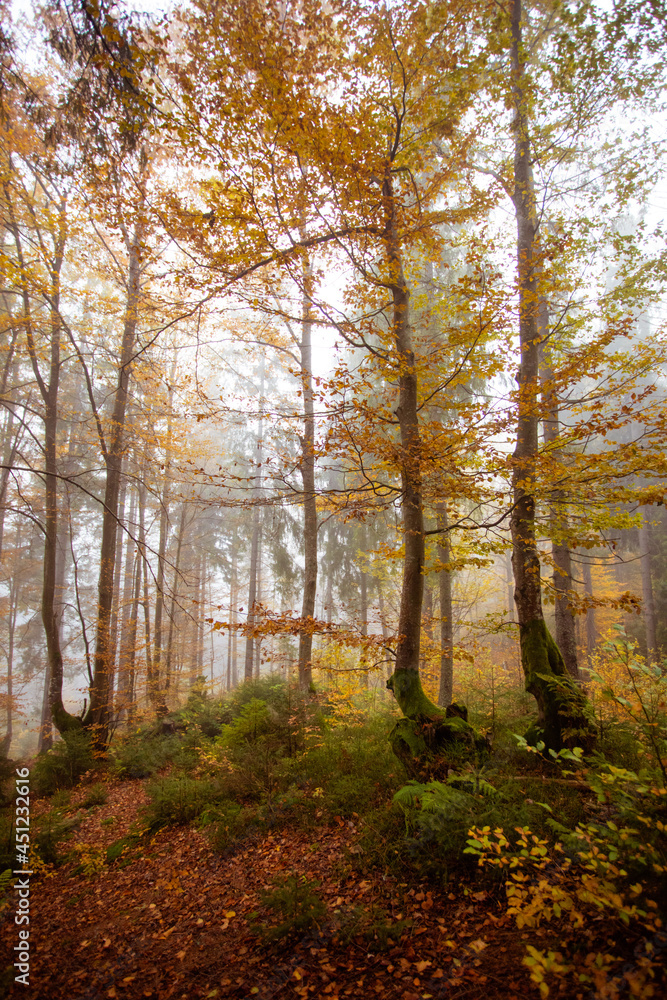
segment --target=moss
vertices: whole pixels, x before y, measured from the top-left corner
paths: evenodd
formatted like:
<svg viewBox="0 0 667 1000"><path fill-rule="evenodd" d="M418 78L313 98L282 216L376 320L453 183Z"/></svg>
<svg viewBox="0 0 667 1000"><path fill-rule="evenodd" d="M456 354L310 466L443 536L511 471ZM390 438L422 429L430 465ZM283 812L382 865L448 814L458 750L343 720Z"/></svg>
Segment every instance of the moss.
<svg viewBox="0 0 667 1000"><path fill-rule="evenodd" d="M465 719L458 715L448 717L445 709L436 706L424 693L418 672L410 670L395 671L387 683L387 687L392 690L405 717L394 726L389 738L394 752L404 765L411 776L422 777L427 773L432 775L438 771L462 760L486 752L489 745Z"/></svg>
<svg viewBox="0 0 667 1000"><path fill-rule="evenodd" d="M425 720L445 719L446 713L444 709L437 706L428 698L423 690L419 673L415 670L398 670L393 673L387 682L387 686L393 693L403 713L407 718Z"/></svg>
<svg viewBox="0 0 667 1000"><path fill-rule="evenodd" d="M556 750L578 746L588 751L592 749L596 736L596 730L588 700L583 692L569 675L560 652L543 619L535 619L527 624L520 627L521 654L526 690L536 698L539 713L537 723L546 747ZM528 732L538 731L534 725Z"/></svg>

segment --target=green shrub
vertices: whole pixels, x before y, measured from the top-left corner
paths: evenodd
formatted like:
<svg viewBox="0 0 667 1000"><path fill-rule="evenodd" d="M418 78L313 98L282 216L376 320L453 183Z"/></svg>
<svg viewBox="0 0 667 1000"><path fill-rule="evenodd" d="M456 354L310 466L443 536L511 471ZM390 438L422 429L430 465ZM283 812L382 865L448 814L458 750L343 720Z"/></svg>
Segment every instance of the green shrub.
<svg viewBox="0 0 667 1000"><path fill-rule="evenodd" d="M89 734L82 730L75 730L64 733L62 740L56 742L48 752L39 754L33 768L32 777L37 794L50 795L59 790L73 787L84 774L94 768L96 763L92 748Z"/></svg>
<svg viewBox="0 0 667 1000"><path fill-rule="evenodd" d="M106 804L108 797L108 789L101 783L96 783L89 788L85 797L82 803L82 808L87 809Z"/></svg>
<svg viewBox="0 0 667 1000"><path fill-rule="evenodd" d="M361 943L373 946L374 951L384 951L395 943L409 930L413 923L410 919L394 920L383 907L373 904L368 907L354 906L334 913L334 938L346 945L356 939Z"/></svg>
<svg viewBox="0 0 667 1000"><path fill-rule="evenodd" d="M68 807L71 801L71 790L62 789L54 793L50 798L50 804L52 809L64 809Z"/></svg>
<svg viewBox="0 0 667 1000"><path fill-rule="evenodd" d="M204 811L213 807L221 796L219 785L213 782L182 777L168 777L148 785L147 791L152 801L147 811L148 822L153 826L169 824L181 825L186 824L200 816Z"/></svg>
<svg viewBox="0 0 667 1000"><path fill-rule="evenodd" d="M61 849L62 843L81 825L81 816L78 814L72 817L63 817L59 810L51 810L41 818L33 828L31 842L41 859L47 864L56 865L63 860L64 855Z"/></svg>
<svg viewBox="0 0 667 1000"><path fill-rule="evenodd" d="M14 822L13 815L6 813L0 816L0 871L14 867L15 855L14 828Z"/></svg>
<svg viewBox="0 0 667 1000"><path fill-rule="evenodd" d="M516 783L512 783L501 791L476 774L452 775L446 783L435 781L422 784L410 781L394 795L394 806L404 818L406 855L420 872L446 879L452 866L467 863L464 854L469 829L474 826L505 827L511 828L532 824L537 829L547 829L547 817L539 805L532 801Z"/></svg>
<svg viewBox="0 0 667 1000"><path fill-rule="evenodd" d="M261 892L261 904L264 909L272 912L273 918L272 922L251 924L251 928L267 940L280 940L292 934L304 932L323 918L326 913L326 905L317 894L315 890L319 888L320 883L306 878L290 875L286 877L277 877L273 879L274 890ZM256 912L252 917L258 917Z"/></svg>

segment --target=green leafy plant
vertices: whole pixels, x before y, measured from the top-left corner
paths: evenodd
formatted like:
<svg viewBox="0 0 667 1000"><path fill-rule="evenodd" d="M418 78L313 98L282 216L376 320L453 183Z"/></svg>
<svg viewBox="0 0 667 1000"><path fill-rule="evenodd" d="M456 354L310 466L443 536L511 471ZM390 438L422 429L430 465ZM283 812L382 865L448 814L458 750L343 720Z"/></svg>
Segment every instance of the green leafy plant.
<svg viewBox="0 0 667 1000"><path fill-rule="evenodd" d="M106 804L108 797L108 789L101 783L96 783L89 788L85 797L82 803L82 808L87 809Z"/></svg>
<svg viewBox="0 0 667 1000"><path fill-rule="evenodd" d="M319 888L319 882L290 875L286 877L276 877L273 881L274 889L261 892L261 903L263 908L273 914L274 921L265 923L253 922L250 927L266 940L280 940L292 934L305 932L313 925L321 921L326 912L326 906L315 890ZM258 913L251 915L256 918Z"/></svg>
<svg viewBox="0 0 667 1000"><path fill-rule="evenodd" d="M214 806L221 796L219 785L213 782L186 777L170 776L148 785L147 790L151 800L151 804L147 811L148 822L154 826L171 824L180 825L189 823L198 817L206 810Z"/></svg>
<svg viewBox="0 0 667 1000"><path fill-rule="evenodd" d="M96 764L89 735L80 730L64 732L62 740L58 741L49 751L38 755L32 774L35 787L39 794L50 795L59 790L72 788L84 774L94 768Z"/></svg>

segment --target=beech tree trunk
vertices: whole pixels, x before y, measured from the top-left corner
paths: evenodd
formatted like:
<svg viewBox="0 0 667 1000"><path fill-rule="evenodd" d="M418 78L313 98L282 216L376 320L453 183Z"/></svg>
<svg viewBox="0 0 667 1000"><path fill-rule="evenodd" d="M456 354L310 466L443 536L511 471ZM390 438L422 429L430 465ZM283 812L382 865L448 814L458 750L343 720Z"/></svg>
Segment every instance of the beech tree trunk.
<svg viewBox="0 0 667 1000"><path fill-rule="evenodd" d="M641 507L641 523L639 531L643 610L643 616L646 634L647 662L654 665L659 664L659 654L657 646L655 609L651 569L651 552L648 507Z"/></svg>
<svg viewBox="0 0 667 1000"><path fill-rule="evenodd" d="M165 599L165 567L169 516L172 421L173 385L176 362L174 358L168 381L167 406L167 430L165 450L163 490L160 505L160 516L154 628L153 672L159 692L157 707L158 718L164 716L168 711L164 697L165 683L162 675L163 665L163 631L162 622Z"/></svg>
<svg viewBox="0 0 667 1000"><path fill-rule="evenodd" d="M119 721L124 719L128 712L130 701L130 675L134 667L134 649L136 641L136 625L138 597L136 576L137 548L128 534L126 539L121 606L119 614L120 620L120 635L118 661L118 679L115 703L116 716ZM128 520L128 526L133 532L136 515L136 495L133 490L130 499L130 506Z"/></svg>
<svg viewBox="0 0 667 1000"><path fill-rule="evenodd" d="M174 633L178 602L178 587L180 579L180 570L182 547L185 533L186 505L182 502L177 532L176 549L169 619L169 628L166 649L164 686L165 692L169 690L171 684L174 638Z"/></svg>
<svg viewBox="0 0 667 1000"><path fill-rule="evenodd" d="M63 665L56 595L58 539L58 471L57 448L58 426L58 399L60 380L62 326L59 313L60 299L60 279L67 236L66 202L54 206L55 228L53 234L53 255L50 263L49 308L48 377L43 379L39 364L40 354L35 339L31 295L31 273L24 260L21 232L13 217L12 206L8 199L9 225L15 243L21 288L22 316L28 354L43 405L44 441L44 549L41 612L47 647L47 673L49 680L49 703L53 719L59 731L63 732L81 727L81 720L66 711L62 699Z"/></svg>
<svg viewBox="0 0 667 1000"><path fill-rule="evenodd" d="M438 559L443 565L439 572L440 617L440 675L438 701L439 706L446 707L452 703L453 691L453 628L451 571L447 567L451 560L451 548L446 507L441 503L437 510L439 532L438 539Z"/></svg>
<svg viewBox="0 0 667 1000"><path fill-rule="evenodd" d="M556 642L561 652L568 672L577 682L581 681L577 657L576 624L568 595L573 589L571 555L568 543L561 540L567 525L567 517L563 508L564 498L563 490L553 491L549 518L552 529L552 556L554 564L553 581L555 592L555 622ZM554 375L546 345L548 334L548 309L543 296L540 301L539 313L540 361L543 401L546 408L543 419L544 445L551 446L555 457L561 457L561 450L555 446L560 434L560 418L558 398L554 386Z"/></svg>
<svg viewBox="0 0 667 1000"><path fill-rule="evenodd" d="M595 616L595 611L593 607L588 607L586 614L586 645L587 657L589 662L595 651L597 640L597 630ZM584 590L586 597L592 598L593 594L592 573L591 566L586 555L582 565L583 570Z"/></svg>
<svg viewBox="0 0 667 1000"><path fill-rule="evenodd" d="M594 736L594 727L585 697L570 678L562 656L544 621L541 599L540 566L536 537L534 489L538 451L539 409L537 403L539 386L538 371L539 351L538 306L540 295L538 277L540 264L537 209L531 160L532 154L529 129L529 100L522 35L522 0L511 0L510 14L514 145L514 186L513 199L517 225L517 261L519 296L519 331L521 356L519 374L517 436L513 459L512 487L514 504L511 517L512 557L515 585L515 597L520 633L521 656L526 688L536 699L538 706L538 724L530 735L556 750L564 746L590 746Z"/></svg>
<svg viewBox="0 0 667 1000"><path fill-rule="evenodd" d="M312 271L308 261L304 261L300 354L301 362L301 383L303 403L303 436L301 440L301 453L300 468L303 486L304 528L304 582L301 617L305 621L314 619L317 584L317 514L315 484L315 429L312 366L312 306L311 302L312 286ZM299 686L304 690L312 688L312 630L305 628L299 634L298 667Z"/></svg>
<svg viewBox="0 0 667 1000"><path fill-rule="evenodd" d="M255 622L255 606L257 602L257 585L261 527L261 510L259 506L262 476L263 450L263 405L265 370L264 361L262 360L260 379L259 404L259 414L256 449L257 457L257 470L254 490L255 504L253 510L249 587L248 594L248 604L247 623L251 628ZM255 643L255 638L250 630L246 636L245 653L244 679L250 682L253 678Z"/></svg>
<svg viewBox="0 0 667 1000"><path fill-rule="evenodd" d="M94 743L102 749L108 742L111 707L112 655L111 627L114 587L116 544L128 394L138 321L138 312L141 290L141 258L143 227L139 218L135 224L132 240L127 243L128 263L127 294L117 382L108 444L103 448L106 471L98 588L97 619L93 682L90 688L90 704L83 723L92 731ZM150 645L146 654L150 660Z"/></svg>
<svg viewBox="0 0 667 1000"><path fill-rule="evenodd" d="M360 629L362 638L367 638L368 634L368 575L365 568L365 557L367 545L366 527L363 522L360 526L360 553L362 557L362 565L359 571L360 622ZM368 658L365 648L360 656L360 665L361 669L360 682L362 688L368 689L369 685L368 668Z"/></svg>

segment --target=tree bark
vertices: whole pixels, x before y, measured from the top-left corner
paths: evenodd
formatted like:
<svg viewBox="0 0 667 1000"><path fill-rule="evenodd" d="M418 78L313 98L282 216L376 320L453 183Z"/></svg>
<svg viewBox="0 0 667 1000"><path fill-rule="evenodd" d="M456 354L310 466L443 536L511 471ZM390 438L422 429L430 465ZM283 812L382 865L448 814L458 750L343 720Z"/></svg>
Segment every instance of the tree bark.
<svg viewBox="0 0 667 1000"><path fill-rule="evenodd" d="M422 691L419 676L420 635L424 580L424 557L425 553L421 464L421 445L418 410L418 378L413 347L409 308L410 292L404 275L398 227L397 208L394 195L391 162L387 161L382 191L385 210L385 235L386 258L389 272L388 283L392 298L392 327L399 377L399 398L396 410L400 434L399 460L401 481L401 504L403 527L404 557L396 655L394 672L388 683L405 715L414 718L414 712L421 714L428 704L435 708Z"/></svg>
<svg viewBox="0 0 667 1000"><path fill-rule="evenodd" d="M359 572L360 616L360 630L362 638L367 638L368 634L368 575L365 568L365 559L367 544L366 527L363 522L360 527L360 554L362 558L362 565ZM369 685L368 668L368 661L366 650L362 649L360 660L361 673L360 680L362 688L367 689Z"/></svg>
<svg viewBox="0 0 667 1000"><path fill-rule="evenodd" d="M169 627L166 651L164 686L165 692L169 690L171 683L171 679L173 655L173 641L178 599L178 586L180 578L180 569L182 548L185 530L186 505L182 502L177 533L177 543L174 564L174 570L170 611L169 618Z"/></svg>
<svg viewBox="0 0 667 1000"><path fill-rule="evenodd" d="M451 560L451 546L449 533L447 512L444 504L439 504L437 510L439 533L438 538L438 559L443 565L439 572L440 620L440 675L438 705L444 708L452 703L453 691L453 629L451 572L448 566Z"/></svg>
<svg viewBox="0 0 667 1000"><path fill-rule="evenodd" d="M587 658L589 663L595 651L597 640L597 630L595 616L595 611L593 607L588 607L586 614L586 644ZM586 597L593 598L592 574L591 565L586 558L582 563L584 583L584 592Z"/></svg>
<svg viewBox="0 0 667 1000"><path fill-rule="evenodd" d="M569 545L560 539L567 527L567 516L563 507L565 497L562 490L556 490L552 492L549 516L552 537L553 581L555 593L555 624L556 640L569 674L580 684L581 678L578 666L575 617L568 596L573 589L571 557ZM562 451L556 444L560 435L560 422L559 403L554 384L554 373L549 358L549 350L546 343L548 336L548 307L542 295L539 306L540 371L543 401L545 408L543 419L544 442L557 460L562 458Z"/></svg>
<svg viewBox="0 0 667 1000"><path fill-rule="evenodd" d="M564 746L590 746L594 737L594 727L585 697L570 678L562 656L544 621L541 599L540 566L535 527L535 486L538 439L539 410L537 405L539 348L538 305L540 299L538 221L531 158L527 86L522 35L522 0L512 0L510 10L514 151L514 185L513 200L517 225L517 262L519 297L519 331L521 356L519 374L517 437L513 458L512 487L514 505L511 514L512 560L515 583L515 596L520 632L521 656L526 688L536 699L538 706L538 727L531 733L551 748L558 749Z"/></svg>
<svg viewBox="0 0 667 1000"><path fill-rule="evenodd" d="M132 238L127 244L128 262L127 295L117 383L111 420L110 442L104 450L106 473L98 587L98 603L93 683L90 688L90 703L83 723L92 730L94 743L102 749L108 742L111 707L111 616L113 602L118 509L124 448L126 412L138 321L138 312L141 290L143 223L141 217L136 221ZM150 646L146 653L150 659Z"/></svg>
<svg viewBox="0 0 667 1000"><path fill-rule="evenodd" d="M134 666L134 650L136 642L136 624L138 599L136 577L137 548L128 535L125 546L125 556L123 570L123 581L121 607L119 612L120 622L120 636L118 660L118 679L115 706L116 717L119 722L128 714L130 700L130 673ZM133 490L130 499L130 506L127 524L133 534L136 515L136 494Z"/></svg>
<svg viewBox="0 0 667 1000"><path fill-rule="evenodd" d="M49 263L50 275L48 300L50 316L48 381L43 378L39 364L39 352L36 344L32 312L30 274L24 259L21 233L14 218L9 191L6 186L5 190L10 221L8 228L12 233L16 247L23 314L22 318L30 361L43 403L44 443L44 550L41 612L47 647L47 671L49 678L49 703L53 719L59 731L63 732L81 727L81 720L67 711L62 701L63 663L56 596L58 538L58 471L57 448L58 426L58 400L61 366L61 346L62 326L59 313L60 299L60 279L67 237L66 204L64 200L55 207L56 229L53 235L53 257Z"/></svg>
<svg viewBox="0 0 667 1000"><path fill-rule="evenodd" d="M301 615L303 621L313 620L315 611L318 567L317 560L317 536L318 532L315 484L315 425L312 368L312 270L309 261L304 260L300 356L301 364L300 369L303 404L303 436L301 440L301 455L300 468L303 486L304 528L304 584ZM306 628L299 633L298 667L299 684L302 690L309 690L312 686L312 629Z"/></svg>
<svg viewBox="0 0 667 1000"><path fill-rule="evenodd" d="M255 500L253 512L249 588L248 593L248 603L247 624L251 630L255 623L255 608L257 600L257 582L261 525L261 513L259 505L262 477L263 449L263 416L262 412L263 404L265 373L264 359L262 363L260 376L259 413L256 448L257 458L257 470L253 492ZM250 682L253 678L253 673L255 645L253 632L249 631L246 637L244 673L244 679Z"/></svg>
<svg viewBox="0 0 667 1000"><path fill-rule="evenodd" d="M643 613L646 635L647 663L655 665L660 664L656 636L656 621L651 569L651 552L649 520L647 507L642 507L640 512L641 516L641 522L639 532L643 609Z"/></svg>

